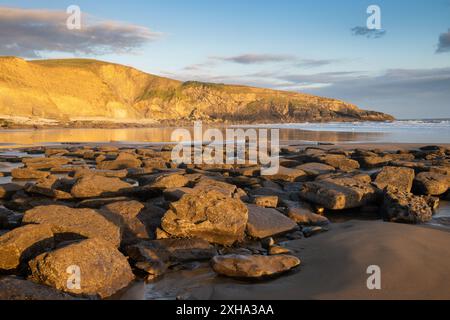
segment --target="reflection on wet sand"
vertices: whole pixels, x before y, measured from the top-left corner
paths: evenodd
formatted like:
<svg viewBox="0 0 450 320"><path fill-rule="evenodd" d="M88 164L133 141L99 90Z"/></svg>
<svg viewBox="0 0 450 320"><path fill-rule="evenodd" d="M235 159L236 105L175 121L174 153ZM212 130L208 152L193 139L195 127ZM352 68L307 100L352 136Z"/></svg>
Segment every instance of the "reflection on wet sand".
<svg viewBox="0 0 450 320"><path fill-rule="evenodd" d="M145 143L149 142L156 143L164 142L167 143L172 142L171 135L176 128L169 128L136 128L114 129L50 129L28 130L6 130L0 131L0 148L22 145L39 145L57 143L73 143L78 142L82 143L93 142L128 142ZM376 141L383 137L383 133L340 132L312 131L307 131L295 129L280 129L280 141L303 141L326 142L367 142ZM193 128L186 128L192 133ZM222 127L220 129L224 132L226 128ZM204 130L209 129L205 127Z"/></svg>

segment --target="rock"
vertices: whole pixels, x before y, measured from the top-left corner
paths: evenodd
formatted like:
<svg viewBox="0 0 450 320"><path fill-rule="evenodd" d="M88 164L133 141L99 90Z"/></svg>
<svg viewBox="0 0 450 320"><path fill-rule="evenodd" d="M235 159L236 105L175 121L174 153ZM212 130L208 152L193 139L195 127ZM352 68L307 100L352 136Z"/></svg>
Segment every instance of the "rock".
<svg viewBox="0 0 450 320"><path fill-rule="evenodd" d="M302 231L303 235L307 238L312 237L312 236L323 232L328 230L318 226L314 226L312 227L307 227L302 229Z"/></svg>
<svg viewBox="0 0 450 320"><path fill-rule="evenodd" d="M56 199L68 200L73 198L69 191L73 183L73 182L64 181L61 179L59 179L55 176L49 176L49 177L39 180L36 184L30 183L25 186L26 192L34 194L37 194Z"/></svg>
<svg viewBox="0 0 450 320"><path fill-rule="evenodd" d="M297 224L293 221L278 211L274 209L267 208L263 208L253 205L248 205L248 214L247 233L250 237L261 239L272 236L284 233L292 230L297 228Z"/></svg>
<svg viewBox="0 0 450 320"><path fill-rule="evenodd" d="M16 168L11 171L11 174L14 179L23 180L33 180L42 179L48 177L50 174L50 172L46 172L33 169L25 168Z"/></svg>
<svg viewBox="0 0 450 320"><path fill-rule="evenodd" d="M248 209L240 200L231 198L216 190L203 191L193 194L184 195L180 201L171 204L169 209L164 216L162 220L162 229L173 236L185 238L197 237L208 241L214 243L225 245L231 245L238 241L243 240L248 217Z"/></svg>
<svg viewBox="0 0 450 320"><path fill-rule="evenodd" d="M178 201L186 194L190 194L195 192L195 190L191 188L183 187L179 187L181 188L174 188L166 189L163 191L163 195L166 200L169 201Z"/></svg>
<svg viewBox="0 0 450 320"><path fill-rule="evenodd" d="M77 203L76 207L79 208L85 208L98 209L105 205L116 202L124 201L128 201L131 199L130 198L123 196L119 197L103 198L96 198L86 199L81 201Z"/></svg>
<svg viewBox="0 0 450 320"><path fill-rule="evenodd" d="M300 196L304 199L323 206L328 209L333 210L338 210L356 208L368 204L376 199L376 192L375 188L369 184L354 178L339 178L335 179L326 179L318 181L305 183L300 192Z"/></svg>
<svg viewBox="0 0 450 320"><path fill-rule="evenodd" d="M237 187L234 185L229 184L225 182L219 181L212 179L204 177L199 180L199 182L195 185L194 190L197 192L214 190L219 192L229 197L231 197L236 191Z"/></svg>
<svg viewBox="0 0 450 320"><path fill-rule="evenodd" d="M30 281L13 276L9 276L0 278L0 300L4 300L39 301L71 300L76 299L68 294L67 294L46 286L40 285Z"/></svg>
<svg viewBox="0 0 450 320"><path fill-rule="evenodd" d="M255 279L279 275L292 269L300 265L300 260L294 256L286 255L265 256L259 255L227 255L225 256L217 256L212 259L212 267L216 273L229 277Z"/></svg>
<svg viewBox="0 0 450 320"><path fill-rule="evenodd" d="M260 207L275 208L277 208L279 200L277 196L259 196L257 195L253 197L253 200L254 204Z"/></svg>
<svg viewBox="0 0 450 320"><path fill-rule="evenodd" d="M76 170L74 174L74 178L78 178L95 175L100 176L108 177L123 178L127 177L128 173L129 172L125 169L121 170L94 170L82 168L83 169Z"/></svg>
<svg viewBox="0 0 450 320"><path fill-rule="evenodd" d="M122 191L124 191L132 187L132 185L121 180L117 178L111 178L99 176L89 176L83 177L78 180L73 187L71 191L72 196L76 198L92 198L102 196L108 197L115 196Z"/></svg>
<svg viewBox="0 0 450 320"><path fill-rule="evenodd" d="M144 206L143 204L137 201L125 201L121 202L115 202L102 207L100 211L104 217L105 217L116 225L120 227L122 235L122 245L130 244L136 242L140 239L149 239L150 236L144 223L145 219L142 215L145 215Z"/></svg>
<svg viewBox="0 0 450 320"><path fill-rule="evenodd" d="M313 159L319 162L321 162L340 170L345 171L350 171L355 170L360 168L360 166L358 162L354 160L348 158L344 155L336 154L323 154L325 155L320 155L313 157Z"/></svg>
<svg viewBox="0 0 450 320"><path fill-rule="evenodd" d="M356 158L359 162L362 167L367 168L374 168L383 166L387 165L392 161L396 161L400 160L407 161L413 161L415 157L414 156L413 154L389 154L381 156L380 156L376 154L375 155L365 156L358 156L357 154Z"/></svg>
<svg viewBox="0 0 450 320"><path fill-rule="evenodd" d="M149 274L154 278L163 274L170 265L192 261L208 260L217 254L217 250L205 240L194 238L192 239L167 239L151 241L144 241L126 248L127 255L135 262L136 266Z"/></svg>
<svg viewBox="0 0 450 320"><path fill-rule="evenodd" d="M426 196L425 199L429 207L434 211L435 211L439 208L440 202L440 198L431 196Z"/></svg>
<svg viewBox="0 0 450 320"><path fill-rule="evenodd" d="M138 168L142 166L142 162L138 159L132 154L124 152L123 152L121 153L120 153L116 160L108 161L103 161L101 162L97 165L97 169L104 170L118 170L132 168Z"/></svg>
<svg viewBox="0 0 450 320"><path fill-rule="evenodd" d="M309 175L314 176L318 176L318 175L330 173L335 172L335 167L322 163L307 163L294 167L297 169L299 169L305 172Z"/></svg>
<svg viewBox="0 0 450 320"><path fill-rule="evenodd" d="M265 176L266 178L277 181L292 182L302 181L306 179L307 175L303 170L296 169L292 168L288 168L280 166L277 174L269 176Z"/></svg>
<svg viewBox="0 0 450 320"><path fill-rule="evenodd" d="M435 196L439 196L447 192L449 185L449 180L450 182L449 176L442 175L438 173L428 172L423 172L418 174L414 181L414 185L416 190L422 194Z"/></svg>
<svg viewBox="0 0 450 320"><path fill-rule="evenodd" d="M329 223L329 220L325 217L318 214L314 213L310 205L304 202L300 202L295 205L287 208L287 216L292 220L298 224L303 225L324 225Z"/></svg>
<svg viewBox="0 0 450 320"><path fill-rule="evenodd" d="M84 296L106 298L111 296L118 291L126 287L134 280L134 276L126 258L109 242L97 238L93 239L84 240L78 243L72 244L49 253L45 253L37 257L29 262L31 273L30 279L34 281L57 289L65 292ZM68 287L68 270L71 266L75 266L79 268L80 274L80 286Z"/></svg>
<svg viewBox="0 0 450 320"><path fill-rule="evenodd" d="M384 199L382 211L385 220L393 222L406 223L420 223L430 221L433 213L427 202L427 200L423 197L416 196L410 193L399 191L394 188L388 188L384 191Z"/></svg>
<svg viewBox="0 0 450 320"><path fill-rule="evenodd" d="M28 225L13 230L0 237L0 271L12 271L17 269L21 264L54 247L53 233L51 229L48 225Z"/></svg>
<svg viewBox="0 0 450 320"><path fill-rule="evenodd" d="M269 249L269 255L276 255L287 254L291 254L291 251L288 249L284 247L280 246L271 246Z"/></svg>
<svg viewBox="0 0 450 320"><path fill-rule="evenodd" d="M382 190L387 186L391 186L395 187L399 190L407 192L410 192L412 188L415 175L415 173L413 169L401 167L392 167L386 166L379 172L374 182L377 187Z"/></svg>
<svg viewBox="0 0 450 320"><path fill-rule="evenodd" d="M171 174L167 175L164 175L157 178L156 178L155 182L151 184L152 189L153 188L161 189L180 188L186 186L189 182L189 180L184 176L180 174Z"/></svg>
<svg viewBox="0 0 450 320"><path fill-rule="evenodd" d="M26 212L23 218L23 223L28 224L44 224L49 225L57 238L65 239L95 238L100 238L109 242L116 247L120 246L121 239L120 228L105 218L96 211L91 209L75 209L63 206L54 205L37 207Z"/></svg>
<svg viewBox="0 0 450 320"><path fill-rule="evenodd" d="M65 165L71 162L70 161L70 160L66 158L24 158L22 161L28 169L41 170L49 170L53 168L57 168Z"/></svg>
<svg viewBox="0 0 450 320"><path fill-rule="evenodd" d="M8 200L18 191L23 189L24 187L20 185L13 183L8 183L0 185L0 199Z"/></svg>

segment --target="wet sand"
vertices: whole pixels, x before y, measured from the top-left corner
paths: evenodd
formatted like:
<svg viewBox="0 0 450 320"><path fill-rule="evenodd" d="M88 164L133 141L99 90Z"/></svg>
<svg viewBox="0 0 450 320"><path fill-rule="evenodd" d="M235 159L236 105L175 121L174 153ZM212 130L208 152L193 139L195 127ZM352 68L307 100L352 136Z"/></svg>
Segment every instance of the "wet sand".
<svg viewBox="0 0 450 320"><path fill-rule="evenodd" d="M205 269L201 275L191 274L194 278L189 281L195 287L188 290L187 297L193 299L239 299L277 300L284 299L332 299L336 300L347 299L450 299L450 231L423 226L415 226L374 221L350 221L342 224L334 224L332 230L308 239L290 242L288 247L301 257L302 265L293 273L268 282L251 284L227 279L211 279ZM369 275L365 273L369 265L378 265L381 269L382 290L369 291L366 284ZM199 281L205 280L202 284L196 283L196 275Z"/></svg>

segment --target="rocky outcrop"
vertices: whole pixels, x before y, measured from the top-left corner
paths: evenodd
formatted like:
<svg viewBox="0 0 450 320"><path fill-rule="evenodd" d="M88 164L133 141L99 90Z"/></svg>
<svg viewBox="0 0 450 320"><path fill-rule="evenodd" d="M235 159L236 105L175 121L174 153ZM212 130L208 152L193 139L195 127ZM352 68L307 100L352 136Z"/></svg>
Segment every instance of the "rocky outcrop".
<svg viewBox="0 0 450 320"><path fill-rule="evenodd" d="M393 120L391 116L377 112L361 110L355 106L341 101L304 94L240 86L194 82L181 82L144 73L129 67L98 61L81 59L26 61L18 58L0 57L0 109L4 116L37 117L67 122L85 119L100 119L104 121L142 122L172 120L177 121L184 120L264 122L335 121L378 121ZM104 164L105 168L118 167Z"/></svg>
<svg viewBox="0 0 450 320"><path fill-rule="evenodd" d="M240 200L231 198L216 190L209 191L200 191L197 193L184 195L179 202L171 203L170 208L163 217L161 225L165 232L173 236L186 238L197 237L208 241L214 243L225 245L231 245L238 241L243 240L248 217L248 209Z"/></svg>
<svg viewBox="0 0 450 320"><path fill-rule="evenodd" d="M250 256L246 255L227 255L223 256L217 256L212 259L212 266L215 272L228 277L239 278L257 279L260 278L279 275L292 269L300 265L300 260L294 256L284 255L274 255L270 256L254 255Z"/></svg>
<svg viewBox="0 0 450 320"><path fill-rule="evenodd" d="M30 279L34 281L57 289L61 291L81 296L107 298L128 285L134 280L134 276L126 258L113 246L109 242L99 239L88 239L39 256L29 262L31 273ZM72 267L79 269L79 286L77 284L76 278L72 283L68 271Z"/></svg>

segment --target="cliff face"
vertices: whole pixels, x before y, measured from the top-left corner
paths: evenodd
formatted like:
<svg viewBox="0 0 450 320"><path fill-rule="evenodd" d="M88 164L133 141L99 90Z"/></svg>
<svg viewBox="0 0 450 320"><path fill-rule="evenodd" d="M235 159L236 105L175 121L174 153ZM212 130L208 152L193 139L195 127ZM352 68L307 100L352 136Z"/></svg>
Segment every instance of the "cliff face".
<svg viewBox="0 0 450 320"><path fill-rule="evenodd" d="M391 116L382 113L361 110L355 106L341 101L303 94L240 86L191 82L181 82L144 73L132 68L100 61L79 59L27 61L12 57L0 57L0 116L35 117L64 121L97 118L119 121L148 120L160 121L165 120L206 120L252 122L282 122L325 121L376 121L393 120Z"/></svg>

